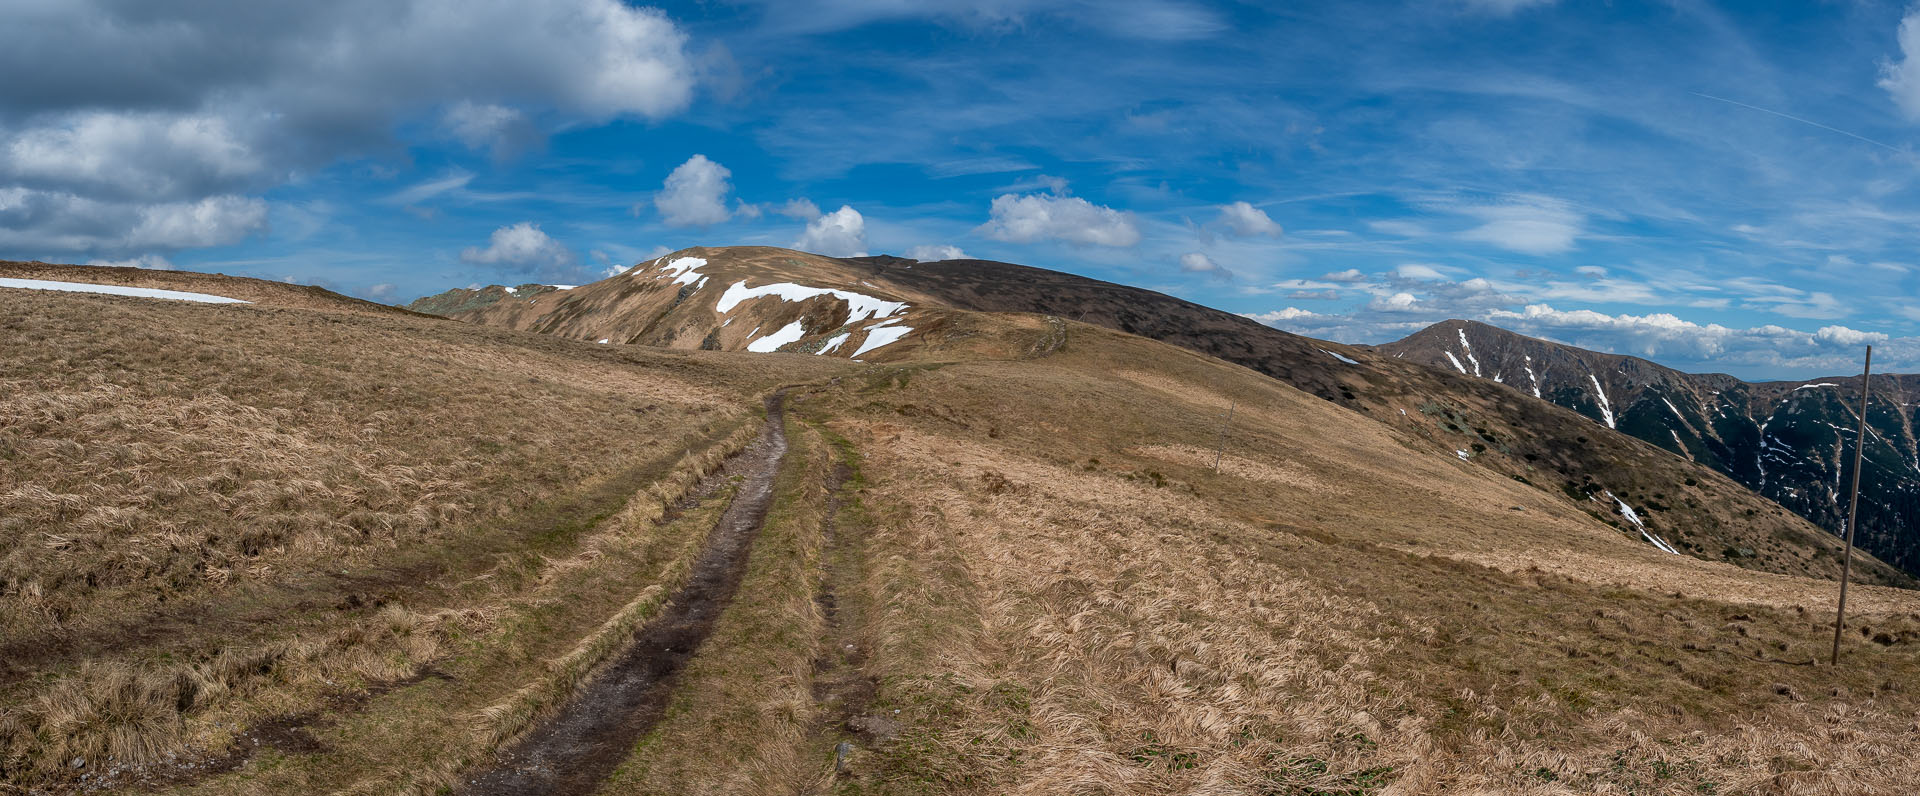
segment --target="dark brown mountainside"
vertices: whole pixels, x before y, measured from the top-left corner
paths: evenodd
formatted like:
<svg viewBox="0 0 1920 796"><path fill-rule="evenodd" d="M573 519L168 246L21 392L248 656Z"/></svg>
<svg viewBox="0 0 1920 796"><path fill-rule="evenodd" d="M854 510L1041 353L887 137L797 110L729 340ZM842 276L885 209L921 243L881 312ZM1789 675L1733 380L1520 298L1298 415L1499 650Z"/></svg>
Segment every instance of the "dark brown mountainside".
<svg viewBox="0 0 1920 796"><path fill-rule="evenodd" d="M1836 534L1845 527L1845 486L1851 478L1852 439L1858 422L1858 377L1831 377L1800 381L1747 382L1725 374L1689 374L1634 357L1601 353L1521 335L1486 324L1456 320L1435 325L1399 341L1378 347L1382 353L1498 382L1581 413L1594 421L1715 469ZM1915 437L1916 401L1920 401L1920 375L1875 375L1868 413L1872 432L1862 479L1860 546L1910 573L1920 569L1920 441Z"/></svg>

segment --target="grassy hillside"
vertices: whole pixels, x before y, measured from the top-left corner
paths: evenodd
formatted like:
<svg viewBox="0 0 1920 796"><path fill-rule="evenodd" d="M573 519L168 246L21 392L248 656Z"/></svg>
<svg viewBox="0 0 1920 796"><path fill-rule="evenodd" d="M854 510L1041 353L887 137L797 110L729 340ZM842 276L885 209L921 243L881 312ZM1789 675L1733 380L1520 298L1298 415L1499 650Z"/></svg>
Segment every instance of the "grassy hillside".
<svg viewBox="0 0 1920 796"><path fill-rule="evenodd" d="M757 395L779 383L817 378L834 364L777 357L733 361L500 332L423 318L8 290L0 296L0 478L0 767L10 779L69 769L73 759L142 759L226 746L247 718L313 709L343 692L415 676L458 638L515 621L506 601L525 599L547 570L579 554L583 529L620 511L655 512L734 445L758 408Z"/></svg>
<svg viewBox="0 0 1920 796"><path fill-rule="evenodd" d="M822 356L664 350L589 343L428 319L0 291L0 333L27 343L5 349L0 482L47 491L7 493L34 518L6 525L9 670L0 716L5 782L61 790L95 785L199 794L452 792L551 717L606 707L568 701L679 595L741 479L727 453L752 447L764 395L787 385L786 452L733 598L671 676L664 702L598 793L1897 793L1920 776L1911 748L1920 664L1920 594L1859 585L1842 668L1824 667L1833 583L1662 552L1583 498L1457 456L1443 431L1349 408L1260 373L1185 349L1058 317L948 311L947 331L879 365Z"/></svg>

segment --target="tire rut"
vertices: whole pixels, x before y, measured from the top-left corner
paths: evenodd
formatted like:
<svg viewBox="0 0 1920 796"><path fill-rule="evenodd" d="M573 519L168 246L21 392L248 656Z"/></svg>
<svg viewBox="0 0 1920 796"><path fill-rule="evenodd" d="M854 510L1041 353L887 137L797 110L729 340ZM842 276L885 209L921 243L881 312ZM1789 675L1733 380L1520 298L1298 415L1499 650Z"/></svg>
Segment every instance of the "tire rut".
<svg viewBox="0 0 1920 796"><path fill-rule="evenodd" d="M662 718L682 670L703 643L739 587L753 540L757 537L773 499L773 486L788 448L783 422L785 389L766 398L767 421L760 437L737 457L745 479L712 531L686 582L671 598L661 614L640 628L633 643L568 702L561 711L503 751L492 766L468 774L457 793L479 796L518 794L591 794L631 752L636 742Z"/></svg>

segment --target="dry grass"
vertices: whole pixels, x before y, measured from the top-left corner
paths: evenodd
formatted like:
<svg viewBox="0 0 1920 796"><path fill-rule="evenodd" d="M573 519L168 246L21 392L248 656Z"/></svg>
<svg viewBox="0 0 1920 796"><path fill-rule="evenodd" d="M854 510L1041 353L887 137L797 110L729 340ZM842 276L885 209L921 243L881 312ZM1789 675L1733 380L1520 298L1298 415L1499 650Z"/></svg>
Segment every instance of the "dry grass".
<svg viewBox="0 0 1920 796"><path fill-rule="evenodd" d="M664 719L637 744L634 755L613 774L600 792L606 794L789 794L826 771L820 760L806 759L804 742L819 716L808 689L824 620L814 600L821 547L828 452L816 433L789 422L789 457L775 487L779 495L754 546L737 595L694 660L685 671Z"/></svg>
<svg viewBox="0 0 1920 796"><path fill-rule="evenodd" d="M1911 793L1920 781L1920 601L1912 592L1863 588L1843 668L1807 665L1824 650L1829 582L1762 574L1659 552L1548 486L1521 484L1391 428L1241 369L1152 343L1073 326L1064 346L1035 361L929 363L855 369L810 358L689 355L590 347L456 326L356 320L342 327L315 313L131 310L72 298L0 318L36 336L28 354L1 352L33 383L0 397L31 409L29 427L0 424L0 451L35 449L0 461L51 494L81 497L25 500L75 543L71 561L31 567L43 541L30 528L6 538L39 594L7 591L5 600L65 600L54 637L194 605L207 627L174 626L94 655L77 646L28 667L1 716L11 776L69 754L151 758L189 747L223 748L239 724L326 707L328 695L363 694L309 729L319 748L263 752L191 792L433 792L559 701L684 579L718 495L661 524L662 509L743 440L760 390L778 382L841 374L798 409L852 442L862 533L828 547L821 533L830 455L816 432L791 434L794 447L739 596L685 672L668 716L608 785L609 792L1316 794L1565 793ZM188 511L178 533L200 534L205 552L274 512L314 517L224 579L170 579L108 558L116 539L146 539L141 522L78 524L103 504L167 519ZM826 639L852 638L875 688L870 710L899 722L888 732L847 734L811 694ZM328 532L384 462L419 481L390 486L393 501L461 507L381 537ZM246 468L223 504L155 501L141 483ZM196 369L170 357L238 339L269 340ZM19 396L92 394L96 411L71 414ZM1219 472L1211 468L1221 408L1239 406ZM204 439L179 465L135 447ZM813 599L831 570L840 607L830 626ZM824 777L838 741L853 745L848 772ZM338 350L371 351L353 370L333 373ZM371 341L403 334L407 355L381 355ZM381 597L346 611L329 602L345 593ZM150 429L120 405L157 407ZM363 418L389 412L377 434L357 434ZM89 459L106 442L127 446L122 458ZM110 472L98 494L76 472ZM162 340L127 359L107 349ZM86 354L46 351L67 336ZM80 316L106 313L119 325L94 326ZM365 580L321 578L336 566ZM238 446L195 429L225 428Z"/></svg>
<svg viewBox="0 0 1920 796"><path fill-rule="evenodd" d="M823 366L788 358L687 356L594 347L431 320L9 291L0 304L0 477L0 649L7 651L0 691L0 780L44 777L77 756L132 764L227 745L237 727L273 713L304 710L324 693L402 680L517 612L503 608L551 582L574 584L596 569L591 530L611 514L620 528L651 527L669 504L751 434L756 392L815 375ZM577 679L590 653L559 669ZM650 584L639 582L617 597L625 605Z"/></svg>
<svg viewBox="0 0 1920 796"><path fill-rule="evenodd" d="M1845 670L1806 665L1827 641L1819 613L1832 585L1666 555L1594 520L1559 496L1491 476L1311 399L1225 368L1203 369L1129 341L1083 337L1043 365L955 365L860 391L836 424L865 450L876 516L867 587L883 703L910 717L906 733L865 753L843 792L1044 793L1902 793L1920 780L1915 696L1902 684L1920 672L1920 600L1910 593L1870 588ZM1253 409L1239 417L1222 474L1208 471L1218 396ZM1167 400L1176 384L1209 384L1191 400ZM1498 570L1433 555L1507 563ZM1566 561L1554 572L1527 562ZM1308 472L1317 485L1280 476Z"/></svg>

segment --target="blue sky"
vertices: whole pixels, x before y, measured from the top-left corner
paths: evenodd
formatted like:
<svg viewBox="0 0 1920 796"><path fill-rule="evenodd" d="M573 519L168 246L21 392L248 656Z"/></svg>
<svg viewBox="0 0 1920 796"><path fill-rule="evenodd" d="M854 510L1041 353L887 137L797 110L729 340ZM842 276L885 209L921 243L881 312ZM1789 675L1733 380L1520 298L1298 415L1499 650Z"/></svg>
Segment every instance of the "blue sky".
<svg viewBox="0 0 1920 796"><path fill-rule="evenodd" d="M325 4L23 0L0 10L0 73L31 78L0 81L0 257L167 266L301 281L390 302L475 283L580 282L661 252L693 245L772 244L838 254L964 255L1037 265L1157 289L1306 334L1349 342L1385 342L1447 317L1469 317L1584 346L1755 378L1849 373L1868 342L1887 368L1920 371L1920 10L1896 3L1592 3L1510 0L1265 5L1152 0L705 2L636 7L611 0L354 0Z"/></svg>

